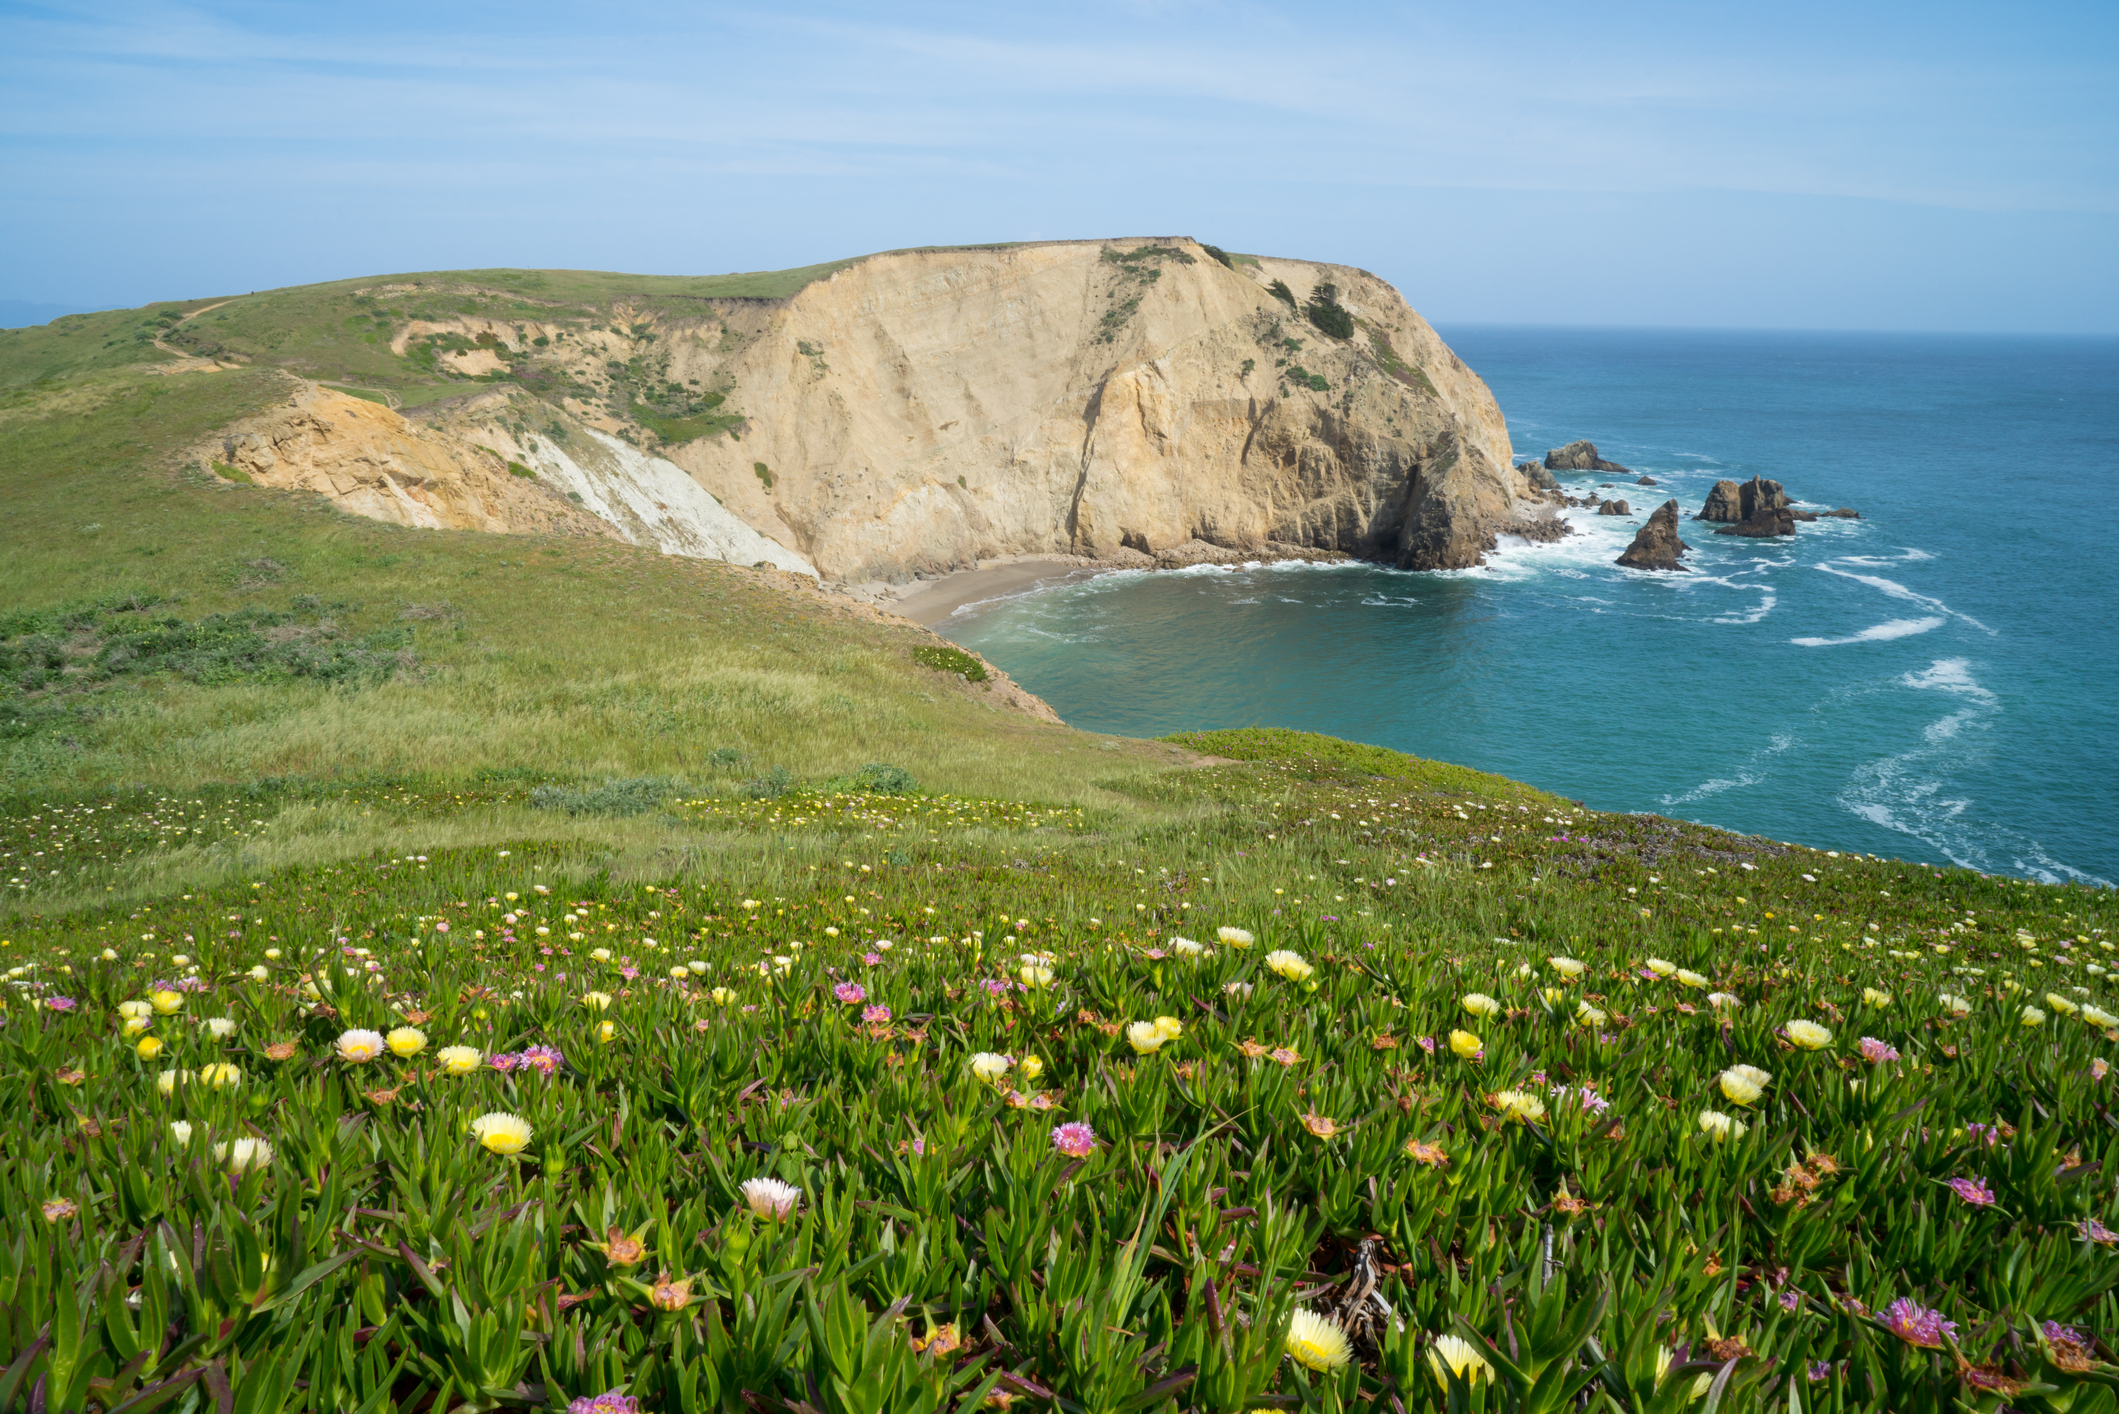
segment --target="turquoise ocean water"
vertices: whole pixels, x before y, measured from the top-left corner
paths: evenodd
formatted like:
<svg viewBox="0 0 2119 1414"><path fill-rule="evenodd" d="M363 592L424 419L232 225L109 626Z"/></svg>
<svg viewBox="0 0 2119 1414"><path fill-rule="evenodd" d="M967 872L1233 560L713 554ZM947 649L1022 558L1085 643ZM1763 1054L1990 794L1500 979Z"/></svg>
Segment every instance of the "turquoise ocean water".
<svg viewBox="0 0 2119 1414"><path fill-rule="evenodd" d="M2109 528L2119 442L2119 340L1448 327L1441 334L1495 391L1520 459L1580 436L1662 486L1613 489L1642 515L1673 495L1689 517L1718 477L1779 479L1802 507L1854 506L1866 519L1802 524L1793 540L1742 541L1687 522L1693 573L1657 576L1613 565L1639 522L1569 512L1579 533L1552 547L1506 544L1482 570L1419 574L1362 566L1216 569L1107 575L971 606L940 629L986 654L1083 729L1148 736L1211 726L1270 725L1316 730L1502 773L1609 810L1650 811L1811 844L2047 879L2119 881L2119 569ZM1617 477L1562 475L1577 492Z"/></svg>

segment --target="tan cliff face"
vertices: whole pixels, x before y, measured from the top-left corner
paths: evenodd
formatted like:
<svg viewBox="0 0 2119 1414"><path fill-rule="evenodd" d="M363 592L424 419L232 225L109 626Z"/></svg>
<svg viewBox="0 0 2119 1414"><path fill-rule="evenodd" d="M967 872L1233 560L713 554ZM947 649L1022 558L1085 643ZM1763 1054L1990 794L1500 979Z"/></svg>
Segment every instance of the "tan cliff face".
<svg viewBox="0 0 2119 1414"><path fill-rule="evenodd" d="M411 319L395 329L391 350L467 379L463 393L403 414L311 385L304 401L240 432L232 458L257 480L316 488L358 513L414 523L525 531L568 525L678 552L770 565L835 581L898 579L1013 554L1163 552L1195 540L1243 551L1276 541L1421 569L1474 566L1500 530L1542 515L1535 492L1513 468L1507 429L1490 393L1387 282L1350 267L1267 258L1221 260L1193 241L1174 238L901 252L861 259L783 299L701 298L681 306L616 303L592 315ZM1345 339L1318 329L1301 306L1332 290ZM374 286L364 296L388 303L400 287Z"/></svg>

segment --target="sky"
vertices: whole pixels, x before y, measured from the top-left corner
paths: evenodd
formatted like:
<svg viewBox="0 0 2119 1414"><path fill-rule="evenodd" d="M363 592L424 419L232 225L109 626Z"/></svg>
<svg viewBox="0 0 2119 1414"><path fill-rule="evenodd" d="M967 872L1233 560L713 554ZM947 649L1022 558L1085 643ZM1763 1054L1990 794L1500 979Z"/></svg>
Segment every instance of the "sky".
<svg viewBox="0 0 2119 1414"><path fill-rule="evenodd" d="M780 268L899 246L1185 234L1229 249L1344 262L1382 274L1435 323L2119 333L2119 3L1670 3L1300 4L1117 0L1072 5L575 3L0 3L0 323L7 311L113 307L381 273L506 265L689 274Z"/></svg>

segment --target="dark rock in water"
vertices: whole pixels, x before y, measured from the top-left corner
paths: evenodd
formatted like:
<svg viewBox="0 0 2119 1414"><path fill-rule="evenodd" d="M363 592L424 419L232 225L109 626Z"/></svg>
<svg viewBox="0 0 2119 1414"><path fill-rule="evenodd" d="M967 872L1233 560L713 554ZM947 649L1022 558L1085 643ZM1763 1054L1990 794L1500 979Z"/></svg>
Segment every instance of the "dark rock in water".
<svg viewBox="0 0 2119 1414"><path fill-rule="evenodd" d="M1496 527L1496 535L1521 537L1534 543L1553 543L1573 533L1572 527L1555 515L1517 520Z"/></svg>
<svg viewBox="0 0 2119 1414"><path fill-rule="evenodd" d="M1679 563L1679 557L1690 548L1678 535L1679 506L1675 500L1670 500L1655 511L1637 533L1632 543L1616 561L1620 566L1663 571L1683 571L1686 567Z"/></svg>
<svg viewBox="0 0 2119 1414"><path fill-rule="evenodd" d="M1626 516L1632 514L1628 503L1624 500L1604 500L1598 508L1598 514L1606 516Z"/></svg>
<svg viewBox="0 0 2119 1414"><path fill-rule="evenodd" d="M1767 480L1755 476L1740 487L1740 519L1747 521L1755 517L1762 508L1777 510L1788 507L1789 501L1780 482Z"/></svg>
<svg viewBox="0 0 2119 1414"><path fill-rule="evenodd" d="M1825 518L1862 519L1861 514L1857 511L1845 507L1821 513Z"/></svg>
<svg viewBox="0 0 2119 1414"><path fill-rule="evenodd" d="M1578 440L1560 448L1548 450L1543 463L1548 470L1561 471L1597 471L1627 473L1630 469L1616 463L1601 459L1594 444L1585 440Z"/></svg>
<svg viewBox="0 0 2119 1414"><path fill-rule="evenodd" d="M1694 519L1720 523L1736 523L1744 518L1740 484L1733 480L1718 480L1710 492L1702 510Z"/></svg>
<svg viewBox="0 0 2119 1414"><path fill-rule="evenodd" d="M1813 522L1819 519L1819 513L1789 507L1785 508L1785 512L1793 521L1802 522Z"/></svg>
<svg viewBox="0 0 2119 1414"><path fill-rule="evenodd" d="M1752 515L1736 525L1719 527L1714 533L1749 538L1767 538L1794 535L1795 514L1788 508L1760 505Z"/></svg>
<svg viewBox="0 0 2119 1414"><path fill-rule="evenodd" d="M1660 485L1655 479L1647 475L1642 475L1636 482L1637 485L1653 487Z"/></svg>
<svg viewBox="0 0 2119 1414"><path fill-rule="evenodd" d="M1516 469L1532 487L1541 490L1555 490L1559 487L1556 478L1538 461L1529 461L1518 465Z"/></svg>

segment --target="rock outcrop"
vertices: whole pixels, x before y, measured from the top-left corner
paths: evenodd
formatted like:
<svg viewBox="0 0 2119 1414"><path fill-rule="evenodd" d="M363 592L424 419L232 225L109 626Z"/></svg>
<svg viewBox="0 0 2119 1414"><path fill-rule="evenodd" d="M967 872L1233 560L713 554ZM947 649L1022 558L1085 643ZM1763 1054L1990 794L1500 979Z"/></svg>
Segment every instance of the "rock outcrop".
<svg viewBox="0 0 2119 1414"><path fill-rule="evenodd" d="M1598 507L1598 514L1606 516L1626 516L1632 514L1628 501L1621 500L1605 500Z"/></svg>
<svg viewBox="0 0 2119 1414"><path fill-rule="evenodd" d="M1708 495L1701 511L1694 519L1715 523L1735 523L1745 518L1742 503L1742 489L1739 482L1727 479L1717 481Z"/></svg>
<svg viewBox="0 0 2119 1414"><path fill-rule="evenodd" d="M1615 562L1622 566L1657 571L1683 571L1686 567L1679 562L1680 556L1690 548L1678 535L1679 505L1673 498L1656 510L1637 533L1633 541Z"/></svg>
<svg viewBox="0 0 2119 1414"><path fill-rule="evenodd" d="M1656 487L1660 485L1653 477L1646 475L1642 475L1636 482L1637 485L1652 487Z"/></svg>
<svg viewBox="0 0 2119 1414"><path fill-rule="evenodd" d="M1559 490L1557 479L1538 461L1527 461L1517 465L1516 470L1518 474L1532 490L1549 492Z"/></svg>
<svg viewBox="0 0 2119 1414"><path fill-rule="evenodd" d="M1544 457L1543 465L1549 470L1588 471L1630 473L1631 469L1600 457L1594 444L1586 440L1578 440L1560 448L1549 450Z"/></svg>
<svg viewBox="0 0 2119 1414"><path fill-rule="evenodd" d="M1740 487L1740 519L1748 521L1756 517L1763 510L1780 510L1788 507L1790 502L1780 482L1754 477Z"/></svg>

